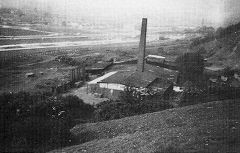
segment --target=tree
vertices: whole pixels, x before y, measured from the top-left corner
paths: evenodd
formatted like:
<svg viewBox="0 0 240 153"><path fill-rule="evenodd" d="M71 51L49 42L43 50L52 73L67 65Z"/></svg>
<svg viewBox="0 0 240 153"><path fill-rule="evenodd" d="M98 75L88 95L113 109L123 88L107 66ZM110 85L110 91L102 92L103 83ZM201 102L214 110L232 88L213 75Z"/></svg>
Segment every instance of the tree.
<svg viewBox="0 0 240 153"><path fill-rule="evenodd" d="M181 78L180 82L183 83L187 81L198 82L201 80L204 68L204 60L202 56L198 53L185 53L177 58L176 61Z"/></svg>
<svg viewBox="0 0 240 153"><path fill-rule="evenodd" d="M60 96L52 96L47 93L38 93L21 92L17 93L6 93L0 94L0 141L4 143L0 145L0 149L4 151L4 152L9 151L13 148L19 152L45 152L52 149L65 146L70 144L75 142L75 138L71 135L70 130L75 123L75 119L82 119L86 121L90 120L90 116L91 117L94 110L94 107L88 104L85 104L82 100L75 96L68 96L64 97ZM23 151L17 150L19 149L23 149Z"/></svg>

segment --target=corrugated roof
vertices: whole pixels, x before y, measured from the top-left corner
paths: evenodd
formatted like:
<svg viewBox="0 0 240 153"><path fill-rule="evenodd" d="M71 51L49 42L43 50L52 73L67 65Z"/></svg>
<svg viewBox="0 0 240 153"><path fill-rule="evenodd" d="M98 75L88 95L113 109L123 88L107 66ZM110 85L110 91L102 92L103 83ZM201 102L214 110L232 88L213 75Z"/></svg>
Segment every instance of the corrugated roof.
<svg viewBox="0 0 240 153"><path fill-rule="evenodd" d="M146 87L150 84L156 79L157 79L157 76L153 74L154 73L148 71L140 72L137 71L131 75L123 81L124 86L125 85L137 87Z"/></svg>
<svg viewBox="0 0 240 153"><path fill-rule="evenodd" d="M133 71L119 71L113 75L110 76L98 82L99 83L113 83L126 85L124 83L124 80L134 73Z"/></svg>
<svg viewBox="0 0 240 153"><path fill-rule="evenodd" d="M177 79L178 73L180 72L172 70L160 67L153 66L148 64L146 64L145 69L146 69L151 72L159 78L165 78L173 82L175 82Z"/></svg>
<svg viewBox="0 0 240 153"><path fill-rule="evenodd" d="M166 89L170 86L174 84L173 83L167 79L163 78L159 78L155 79L150 85L149 83L149 87L157 88L161 88L165 90Z"/></svg>
<svg viewBox="0 0 240 153"><path fill-rule="evenodd" d="M119 71L116 73L97 82L100 83L113 83L125 85L129 86L140 87L147 87L153 82L158 79L158 83L160 81L161 86L164 87L169 85L169 81L165 81L168 80L172 80L168 78L171 78L177 76L178 72L162 68L157 68L153 66L147 65L146 66L146 71L142 72L136 71Z"/></svg>
<svg viewBox="0 0 240 153"><path fill-rule="evenodd" d="M113 83L120 84L128 86L141 87L146 87L150 84L156 79L159 78L156 75L151 72L147 71L143 72L134 71L136 72L130 71L120 71L110 76L109 77L102 80L97 83Z"/></svg>

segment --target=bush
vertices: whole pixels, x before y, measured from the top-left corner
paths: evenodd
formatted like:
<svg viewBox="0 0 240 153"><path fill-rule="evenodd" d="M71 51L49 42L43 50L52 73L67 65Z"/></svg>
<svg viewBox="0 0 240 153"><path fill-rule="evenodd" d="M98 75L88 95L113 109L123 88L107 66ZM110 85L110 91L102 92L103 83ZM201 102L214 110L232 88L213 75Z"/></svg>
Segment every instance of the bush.
<svg viewBox="0 0 240 153"><path fill-rule="evenodd" d="M69 112L73 117L74 118L80 118L85 119L91 117L91 116L94 111L94 107L91 105L84 103L82 99L80 99L76 96L72 96L70 95L66 97L61 97L63 98L60 100L64 102L64 106Z"/></svg>
<svg viewBox="0 0 240 153"><path fill-rule="evenodd" d="M18 131L22 133L22 137L25 137L28 145L32 148L34 148L34 146L38 146L44 143L50 139L51 137L51 132L52 128L51 123L50 121L43 117L27 117L22 124L22 129L21 129Z"/></svg>
<svg viewBox="0 0 240 153"><path fill-rule="evenodd" d="M215 34L216 37L219 38L225 37L238 31L239 31L240 27L240 21L239 23L232 25L229 26L225 28L219 27L221 28L218 28Z"/></svg>
<svg viewBox="0 0 240 153"><path fill-rule="evenodd" d="M45 152L52 149L66 146L74 142L74 137L71 135L70 130L74 125L74 119L77 118L88 119L91 115L95 109L90 105L86 104L80 99L74 96L60 97L54 97L50 96L46 93L33 93L21 92L15 94L11 93L5 94L0 95L1 100L0 113L1 118L0 119L0 141L4 143L0 149L4 151L11 151L11 148L18 146L19 147L25 146L25 150L31 148L30 152L31 151L38 152Z"/></svg>
<svg viewBox="0 0 240 153"><path fill-rule="evenodd" d="M204 67L204 61L202 56L198 53L186 53L181 56L179 56L176 60L177 66L178 64L178 69L182 78L181 82L191 81L194 82L199 82L201 79L203 73Z"/></svg>
<svg viewBox="0 0 240 153"><path fill-rule="evenodd" d="M171 108L174 108L170 105L168 101L166 101L159 99L159 97L150 95L152 96L142 98L133 88L128 88L120 97L120 101L108 101L98 104L95 113L95 121L103 121L117 119L130 116L148 113L159 111Z"/></svg>

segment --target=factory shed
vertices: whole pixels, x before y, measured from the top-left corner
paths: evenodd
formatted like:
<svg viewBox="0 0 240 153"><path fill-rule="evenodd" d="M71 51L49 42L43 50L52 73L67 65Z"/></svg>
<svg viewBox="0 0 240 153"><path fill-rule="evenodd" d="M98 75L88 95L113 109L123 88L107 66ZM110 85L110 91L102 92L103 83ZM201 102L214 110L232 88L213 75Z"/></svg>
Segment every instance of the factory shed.
<svg viewBox="0 0 240 153"><path fill-rule="evenodd" d="M157 55L148 55L146 58L147 61L156 62L158 62L164 64L166 57Z"/></svg>
<svg viewBox="0 0 240 153"><path fill-rule="evenodd" d="M168 94L169 95L173 89L173 85L177 80L177 72L175 71L166 69L158 66L158 67L150 65L145 63L146 41L147 23L147 19L143 17L142 21L141 36L140 35L139 49L137 65L136 71L117 71L108 73L88 83L88 91L92 93L98 93L103 97L115 100L120 98L121 93L128 87L136 88L137 96L139 96L139 92L142 99L148 96L153 95L159 94L162 98L169 98ZM161 63L165 63L165 57L154 55L150 55L147 57L155 61L155 59Z"/></svg>
<svg viewBox="0 0 240 153"><path fill-rule="evenodd" d="M100 95L103 97L115 100L118 99L121 94L125 89L127 87L132 87L142 89L152 89L159 93L159 94L164 95L164 98L166 98L172 90L173 88L173 83L170 81L166 79L160 78L152 72L148 71L141 72L135 71L136 72L128 71L114 71L116 72L111 72L88 83L88 92L101 94Z"/></svg>
<svg viewBox="0 0 240 153"><path fill-rule="evenodd" d="M97 83L110 83L119 84L127 86L135 87L137 88L141 87L145 88L157 78L153 73L149 72L141 72L123 71L119 71L113 75L102 80Z"/></svg>
<svg viewBox="0 0 240 153"><path fill-rule="evenodd" d="M124 85L138 88L147 88L151 83L157 79L157 77L154 73L147 71L142 72L136 71L137 72L133 73L127 78L122 81L122 85L123 83Z"/></svg>
<svg viewBox="0 0 240 153"><path fill-rule="evenodd" d="M174 70L178 70L177 66L174 61L173 59L167 59L166 57L157 55L147 55L145 59L147 64L148 64L160 67L169 69Z"/></svg>
<svg viewBox="0 0 240 153"><path fill-rule="evenodd" d="M88 81L87 88L88 93L95 93L99 94L103 97L105 97L111 99L118 99L118 97L123 90L124 92L125 87L126 86L122 83L124 79L130 76L133 72L129 71L113 71L115 72L110 72L96 79L89 82Z"/></svg>
<svg viewBox="0 0 240 153"><path fill-rule="evenodd" d="M165 68L151 65L150 64L146 64L145 67L147 70L147 71L151 72L159 78L164 78L174 83L175 84L179 83L178 82L178 78L179 72L177 71Z"/></svg>

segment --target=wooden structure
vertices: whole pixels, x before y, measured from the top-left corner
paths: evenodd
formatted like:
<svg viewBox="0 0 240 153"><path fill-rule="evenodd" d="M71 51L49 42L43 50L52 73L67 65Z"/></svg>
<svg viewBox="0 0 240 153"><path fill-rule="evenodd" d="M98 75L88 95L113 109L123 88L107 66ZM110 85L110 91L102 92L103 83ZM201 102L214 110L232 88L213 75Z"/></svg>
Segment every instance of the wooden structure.
<svg viewBox="0 0 240 153"><path fill-rule="evenodd" d="M71 67L70 70L70 81L72 82L76 82L82 80L80 81L85 81L86 76L85 69L84 67L77 66L75 67Z"/></svg>

